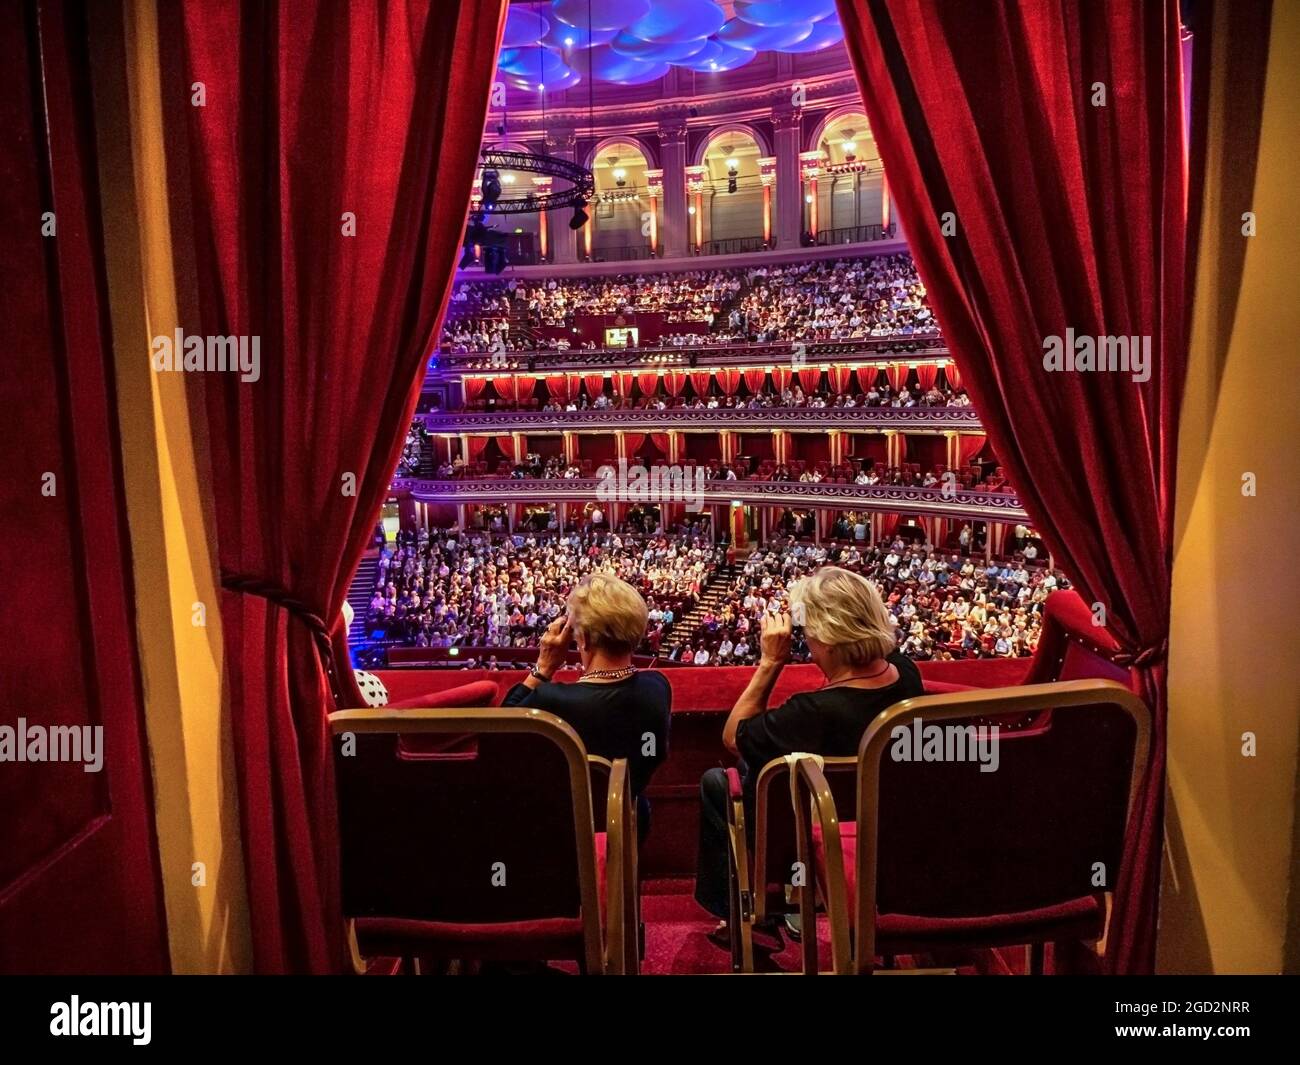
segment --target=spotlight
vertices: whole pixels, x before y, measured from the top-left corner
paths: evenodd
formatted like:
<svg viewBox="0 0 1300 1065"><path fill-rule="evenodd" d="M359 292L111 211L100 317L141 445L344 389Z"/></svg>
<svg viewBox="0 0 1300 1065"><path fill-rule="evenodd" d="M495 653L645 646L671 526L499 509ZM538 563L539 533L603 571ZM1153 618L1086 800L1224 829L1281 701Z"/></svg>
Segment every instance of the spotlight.
<svg viewBox="0 0 1300 1065"><path fill-rule="evenodd" d="M564 43L566 47L572 47L575 43L575 39L571 36L566 36L564 39Z"/></svg>
<svg viewBox="0 0 1300 1065"><path fill-rule="evenodd" d="M580 229L588 222L589 218L584 208L586 205L580 202L575 205L573 215L569 223L570 229L575 231Z"/></svg>
<svg viewBox="0 0 1300 1065"><path fill-rule="evenodd" d="M622 188L626 186L626 170L620 167L613 170L613 175L617 187Z"/></svg>
<svg viewBox="0 0 1300 1065"><path fill-rule="evenodd" d="M502 186L499 174L495 169L490 169L483 172L481 187L482 202L486 209L496 204L500 198L502 191Z"/></svg>

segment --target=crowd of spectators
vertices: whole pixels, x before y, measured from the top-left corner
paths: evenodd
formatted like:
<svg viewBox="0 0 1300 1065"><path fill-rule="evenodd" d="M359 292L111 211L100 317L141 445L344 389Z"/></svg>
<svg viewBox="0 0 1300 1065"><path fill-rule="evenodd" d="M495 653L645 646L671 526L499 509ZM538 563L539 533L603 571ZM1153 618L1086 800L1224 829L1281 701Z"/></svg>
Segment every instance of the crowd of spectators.
<svg viewBox="0 0 1300 1065"><path fill-rule="evenodd" d="M367 617L367 631L391 643L420 647L500 649L501 653L457 660L463 667L511 668L517 663L509 654L535 648L547 625L560 614L572 585L591 572L609 572L627 580L647 599L649 626L641 652L684 665L743 665L757 662L762 614L788 612L788 586L826 563L857 571L876 583L892 619L901 651L916 660L1031 657L1039 639L1044 601L1052 591L1069 586L1062 575L1022 556L993 563L898 540L875 545L786 542L753 549L718 597L716 590L687 633L673 631L698 603L726 562L726 546L712 544L705 535L642 535L608 532L528 533L500 536L454 530L401 534L398 546L381 552ZM807 647L796 628L793 660L808 661Z"/></svg>
<svg viewBox="0 0 1300 1065"><path fill-rule="evenodd" d="M826 389L805 391L800 383L793 381L781 391L766 386L762 391L728 396L716 394L711 387L708 396L670 397L660 392L653 396L619 397L604 391L592 398L584 389L578 397L565 401L549 399L538 408L543 412L559 413L595 410L656 410L679 409L708 410L726 409L757 410L780 408L824 409L909 408L922 407L970 407L971 401L965 390L954 390L937 382L928 389L904 384L897 390L885 383L872 384L866 391L852 389L839 393ZM494 403L493 410L515 409L513 404Z"/></svg>
<svg viewBox="0 0 1300 1065"><path fill-rule="evenodd" d="M1044 601L1052 591L1069 586L1061 574L1020 560L989 564L960 554L947 555L925 546L909 546L897 539L881 545L816 545L793 542L753 550L719 602L709 608L692 634L679 641L666 655L669 660L692 665L753 664L757 659L762 614L788 612L789 584L827 563L862 573L876 583L894 624L901 652L917 660L1007 657L1031 657L1039 639ZM808 660L807 646L796 631L793 654L796 661Z"/></svg>
<svg viewBox="0 0 1300 1065"><path fill-rule="evenodd" d="M650 622L645 649L652 653L686 611L695 605L726 553L702 536L634 536L616 533L520 534L498 537L455 530L401 534L397 548L384 548L377 563L375 588L368 604L367 631L397 643L430 648L472 647L534 648L548 624L561 612L571 587L590 572L610 572L630 582L647 600Z"/></svg>
<svg viewBox="0 0 1300 1065"><path fill-rule="evenodd" d="M558 331L571 331L578 316L656 313L664 324L691 323L695 328L671 330L658 338L658 346L685 347L713 344L849 340L937 333L938 326L910 254L895 255L800 262L765 266L592 277L556 277L534 280L519 278L461 281L454 288L440 346L448 352L596 349L594 340L575 344Z"/></svg>

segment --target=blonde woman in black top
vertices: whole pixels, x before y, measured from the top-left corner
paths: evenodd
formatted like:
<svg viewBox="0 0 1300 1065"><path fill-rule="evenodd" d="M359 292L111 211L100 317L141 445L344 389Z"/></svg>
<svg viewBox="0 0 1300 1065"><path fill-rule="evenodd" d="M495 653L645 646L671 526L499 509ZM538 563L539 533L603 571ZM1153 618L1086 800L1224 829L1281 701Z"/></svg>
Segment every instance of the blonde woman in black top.
<svg viewBox="0 0 1300 1065"><path fill-rule="evenodd" d="M874 584L861 575L829 565L790 586L790 614L763 616L760 661L749 684L732 709L723 731L723 744L741 757L740 769L747 800L752 803L756 774L771 759L798 752L835 756L853 756L871 719L897 701L922 694L922 680L914 663L897 651L895 631ZM724 769L710 769L701 780L702 810L696 900L719 918L727 915L729 862L726 820L727 787ZM780 706L769 709L768 701L790 656L792 619L801 623L811 656L826 680L818 689L793 696Z"/></svg>
<svg viewBox="0 0 1300 1065"><path fill-rule="evenodd" d="M528 678L508 691L502 705L531 707L554 713L574 728L588 752L611 760L626 758L642 839L649 830L649 803L643 792L668 753L671 713L671 688L661 672L639 669L632 664L633 652L646 633L648 614L646 603L636 588L613 574L595 573L581 580L568 595L566 613L551 623L541 641L538 659ZM553 681L553 674L563 666L570 646L576 643L583 672L578 683L562 684Z"/></svg>

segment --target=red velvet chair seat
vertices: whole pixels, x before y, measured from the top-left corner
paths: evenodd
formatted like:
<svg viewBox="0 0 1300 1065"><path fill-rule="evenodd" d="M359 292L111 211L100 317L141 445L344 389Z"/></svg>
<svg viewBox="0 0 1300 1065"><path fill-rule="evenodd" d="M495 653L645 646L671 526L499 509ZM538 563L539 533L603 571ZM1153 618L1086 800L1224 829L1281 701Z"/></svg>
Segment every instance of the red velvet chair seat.
<svg viewBox="0 0 1300 1065"><path fill-rule="evenodd" d="M1104 928L1105 908L1101 896L1085 896L1059 904L1016 913L962 917L929 917L898 914L880 914L877 919L877 951L881 954L913 953L953 946L972 948L993 947L1045 940L1094 940L1100 937ZM841 822L839 826L850 921L855 921L854 902L856 895L857 858L856 822ZM813 846L817 877L823 884L826 879L824 840L819 825L813 824Z"/></svg>
<svg viewBox="0 0 1300 1065"><path fill-rule="evenodd" d="M438 956L457 957L457 949L471 948L472 955L479 959L509 961L524 957L546 957L558 960L581 958L583 951L583 930L580 916L569 918L552 918L485 924L468 924L400 918L367 917L357 918L355 924L360 949L364 955L378 954L405 957L423 953ZM596 870L602 922L606 906L607 834L595 833ZM527 949L520 955L518 944L526 944Z"/></svg>

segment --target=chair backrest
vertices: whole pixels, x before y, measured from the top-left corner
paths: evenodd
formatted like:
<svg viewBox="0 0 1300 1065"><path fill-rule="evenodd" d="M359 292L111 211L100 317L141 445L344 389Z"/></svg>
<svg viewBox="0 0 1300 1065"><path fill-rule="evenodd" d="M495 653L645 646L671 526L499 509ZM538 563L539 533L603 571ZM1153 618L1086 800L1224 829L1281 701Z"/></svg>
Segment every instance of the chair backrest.
<svg viewBox="0 0 1300 1065"><path fill-rule="evenodd" d="M346 918L379 917L473 925L560 918L581 918L589 971L598 971L602 953L591 790L586 752L574 729L553 715L534 709L492 708L387 711L383 709L339 711L329 716L334 736L344 914ZM441 753L419 738L435 733L474 737L474 744Z"/></svg>
<svg viewBox="0 0 1300 1065"><path fill-rule="evenodd" d="M766 915L769 889L790 884L795 863L798 859L796 835L790 788L790 763L784 756L770 761L762 767L755 782L753 885L756 915L760 919ZM825 757L822 766L830 782L837 810L845 817L851 816L856 802L857 757Z"/></svg>
<svg viewBox="0 0 1300 1065"><path fill-rule="evenodd" d="M859 917L854 963L858 972L869 970L874 955L876 915L881 913L933 918L994 916L1047 908L1111 890L1118 881L1133 801L1146 772L1150 751L1150 715L1145 703L1124 685L1108 680L1073 681L925 696L899 702L878 716L863 736L858 756L856 913ZM1046 711L1031 729L994 735L990 729L971 730L971 719ZM828 867L839 857L838 827L821 814ZM825 777L801 763L800 780L825 791Z"/></svg>

